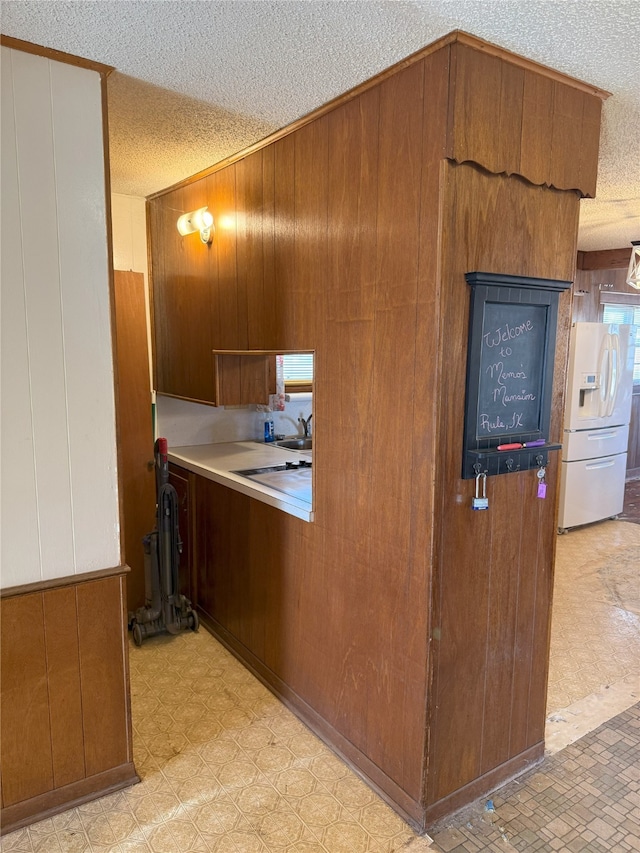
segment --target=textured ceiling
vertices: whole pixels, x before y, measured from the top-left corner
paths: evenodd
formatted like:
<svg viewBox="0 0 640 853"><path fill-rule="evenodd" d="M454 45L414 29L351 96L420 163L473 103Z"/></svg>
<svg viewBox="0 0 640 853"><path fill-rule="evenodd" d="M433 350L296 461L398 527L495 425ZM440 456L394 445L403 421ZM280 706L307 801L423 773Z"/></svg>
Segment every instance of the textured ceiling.
<svg viewBox="0 0 640 853"><path fill-rule="evenodd" d="M108 81L112 188L117 193L146 196L212 165L292 121L454 29L466 31L613 93L604 105L597 199L581 201L579 249L619 248L640 237L640 68L640 2L633 0L304 0L80 0L76 2L1 0L1 29L4 34L88 58L117 68Z"/></svg>

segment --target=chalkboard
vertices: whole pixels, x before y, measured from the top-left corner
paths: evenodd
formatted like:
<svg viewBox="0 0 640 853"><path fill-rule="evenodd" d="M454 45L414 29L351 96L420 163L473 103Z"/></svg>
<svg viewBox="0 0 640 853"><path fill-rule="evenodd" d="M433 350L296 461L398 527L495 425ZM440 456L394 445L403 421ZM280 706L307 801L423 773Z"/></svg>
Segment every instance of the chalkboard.
<svg viewBox="0 0 640 853"><path fill-rule="evenodd" d="M515 461L512 453L505 468L505 453L497 450L498 445L545 440L545 450L552 449L549 443L549 431L558 303L559 293L570 286L571 282L476 272L465 275L472 288L471 293L464 431L463 478L473 477L480 471L495 474L534 466L542 451L517 451Z"/></svg>
<svg viewBox="0 0 640 853"><path fill-rule="evenodd" d="M541 402L543 391L543 370L545 361L548 306L486 302L484 306L483 327L480 355L479 385L475 429L476 440L525 433L536 433L540 431Z"/></svg>

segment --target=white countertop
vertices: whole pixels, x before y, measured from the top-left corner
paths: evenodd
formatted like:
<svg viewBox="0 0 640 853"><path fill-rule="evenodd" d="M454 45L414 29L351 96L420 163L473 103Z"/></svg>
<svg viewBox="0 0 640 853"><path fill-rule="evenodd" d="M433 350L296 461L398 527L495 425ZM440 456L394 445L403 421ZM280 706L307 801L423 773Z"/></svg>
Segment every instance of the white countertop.
<svg viewBox="0 0 640 853"><path fill-rule="evenodd" d="M170 447L168 457L171 462L195 473L275 507L306 521L313 521L312 503L295 496L248 479L232 472L242 470L282 464L297 458L312 459L311 451L294 451L255 441L238 442Z"/></svg>

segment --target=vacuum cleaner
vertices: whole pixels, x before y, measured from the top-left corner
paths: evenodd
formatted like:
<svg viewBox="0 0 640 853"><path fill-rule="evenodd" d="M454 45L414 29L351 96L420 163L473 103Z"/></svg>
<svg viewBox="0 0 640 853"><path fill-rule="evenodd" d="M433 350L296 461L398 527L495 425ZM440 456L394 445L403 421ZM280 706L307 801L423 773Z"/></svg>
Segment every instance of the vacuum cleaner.
<svg viewBox="0 0 640 853"><path fill-rule="evenodd" d="M178 525L178 498L176 490L169 482L167 439L158 437L154 446L157 503L156 508L156 528L143 538L145 582L145 606L127 614L135 645L140 646L144 639L166 631L172 635L188 629L197 631L199 624L198 615L187 598L179 592L179 564L182 547Z"/></svg>

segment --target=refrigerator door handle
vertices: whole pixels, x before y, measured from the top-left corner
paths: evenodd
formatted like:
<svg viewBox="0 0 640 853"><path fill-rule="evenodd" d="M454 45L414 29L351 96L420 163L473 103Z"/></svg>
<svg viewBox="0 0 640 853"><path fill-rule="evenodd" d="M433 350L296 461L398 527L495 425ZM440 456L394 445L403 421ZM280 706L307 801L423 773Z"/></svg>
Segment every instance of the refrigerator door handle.
<svg viewBox="0 0 640 853"><path fill-rule="evenodd" d="M591 470L604 468L611 467L615 465L615 461L611 458L610 460L600 461L585 465L585 470Z"/></svg>
<svg viewBox="0 0 640 853"><path fill-rule="evenodd" d="M615 406L619 380L619 359L620 355L619 346L619 337L616 333L609 335L609 378L607 391L608 397L607 411L606 412L607 416L612 416Z"/></svg>
<svg viewBox="0 0 640 853"><path fill-rule="evenodd" d="M609 370L609 342L610 334L603 335L600 349L598 371L599 369L599 380L600 384L599 391L599 399L597 417L600 418L606 415L608 392Z"/></svg>
<svg viewBox="0 0 640 853"><path fill-rule="evenodd" d="M605 431L591 432L587 434L587 441L600 441L610 439L616 439L620 433L616 430L611 430L609 431Z"/></svg>

